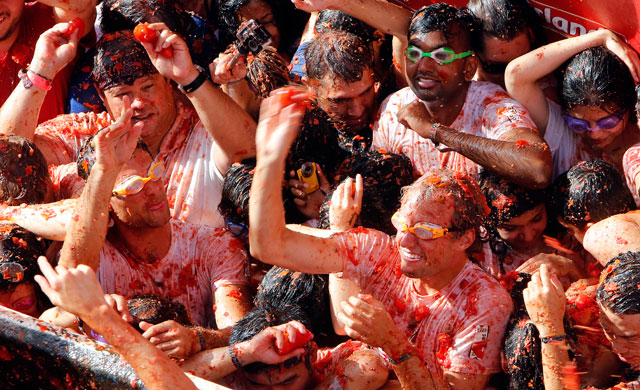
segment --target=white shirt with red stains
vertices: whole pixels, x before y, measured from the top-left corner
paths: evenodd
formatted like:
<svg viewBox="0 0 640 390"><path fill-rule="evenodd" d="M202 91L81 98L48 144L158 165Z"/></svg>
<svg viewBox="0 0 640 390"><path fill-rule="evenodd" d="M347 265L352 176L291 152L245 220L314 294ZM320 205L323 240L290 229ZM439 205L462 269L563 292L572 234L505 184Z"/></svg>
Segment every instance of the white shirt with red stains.
<svg viewBox="0 0 640 390"><path fill-rule="evenodd" d="M393 153L404 154L410 158L417 172L421 175L432 168L447 168L452 170L465 172L471 175L477 175L482 167L460 154L455 152L441 153L430 140L419 135L398 122L397 115L401 108L419 99L408 86L388 97L382 104L380 118L374 125L372 149L382 149ZM514 100L500 87L492 83L473 81L470 86L463 106L458 116L449 127L465 133L486 138L499 140L508 132L516 128L536 128L528 113L521 104Z"/></svg>
<svg viewBox="0 0 640 390"><path fill-rule="evenodd" d="M215 164L214 157L214 141L199 119L195 110L177 102L177 117L162 141L155 161L162 161L166 167L162 180L166 189L172 218L192 223L216 227L224 227L224 221L218 210L222 192L223 176ZM89 113L63 115L39 125L35 132L40 142L45 142L52 152L52 156L47 156L49 163L58 165L76 162L80 150L86 139L101 129L111 124L111 119L107 112L97 114ZM58 189L59 193L72 192L64 187L66 182L75 185L76 181L67 176L77 175L77 171L71 169L65 174L52 177L54 187Z"/></svg>
<svg viewBox="0 0 640 390"><path fill-rule="evenodd" d="M579 162L592 160L594 157L588 150L578 135L568 127L562 116L562 110L561 106L551 100L547 99L549 111L549 117L544 138L548 145L552 153L553 163L553 180Z"/></svg>
<svg viewBox="0 0 640 390"><path fill-rule="evenodd" d="M640 143L637 143L627 150L624 155L622 161L624 173L628 188L629 188L637 206L640 207L640 197L638 193L638 189L636 186L635 181L637 177L640 172Z"/></svg>
<svg viewBox="0 0 640 390"><path fill-rule="evenodd" d="M214 310L214 292L218 287L232 285L248 285L247 267L248 259L244 248L244 244L223 228L212 228L171 220L171 247L165 256L151 264L138 261L132 256L115 246L107 240L100 253L100 264L98 272L98 278L105 293L112 293L130 297L136 294L153 293L172 299L183 304L196 325L208 327L215 327Z"/></svg>
<svg viewBox="0 0 640 390"><path fill-rule="evenodd" d="M344 263L343 276L357 283L363 292L371 295L382 302L398 327L422 353L422 358L430 372L442 376L444 371L475 375L485 375L501 371L500 355L504 334L512 309L512 304L509 294L493 278L469 261L451 282L436 294L427 296L419 294L414 285L414 279L404 276L400 270L400 257L395 239L379 231L359 228L333 236L337 238Z"/></svg>

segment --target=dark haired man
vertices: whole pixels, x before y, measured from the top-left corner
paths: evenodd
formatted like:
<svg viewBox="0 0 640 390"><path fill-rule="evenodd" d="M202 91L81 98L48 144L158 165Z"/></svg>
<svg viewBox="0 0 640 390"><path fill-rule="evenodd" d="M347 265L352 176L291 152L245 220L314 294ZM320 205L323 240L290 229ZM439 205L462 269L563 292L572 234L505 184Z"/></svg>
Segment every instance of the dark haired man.
<svg viewBox="0 0 640 390"><path fill-rule="evenodd" d="M46 162L42 154L33 142L21 137L8 135L0 135L0 202L10 205L17 206L23 203L30 204L44 203L51 188L51 183Z"/></svg>
<svg viewBox="0 0 640 390"><path fill-rule="evenodd" d="M404 387L431 389L483 389L492 373L499 371L499 351L512 304L508 295L495 281L470 262L466 252L476 240L476 231L486 212L486 204L476 184L465 173L440 170L433 172L405 189L400 208L392 220L397 230L396 239L375 230L357 229L323 238L292 231L285 227L283 205L279 194L287 152L296 135L303 114L305 94L294 94L291 105L286 105L276 97L271 97L263 102L257 137L258 154L250 201L250 238L252 254L262 261L306 273L330 273L343 272L343 277L356 282L366 295L353 296L343 305L344 313L340 318L349 336L375 347L381 347L389 357L395 372Z"/></svg>
<svg viewBox="0 0 640 390"><path fill-rule="evenodd" d="M246 256L243 245L222 228L211 228L170 219L168 200L161 179L165 173L163 163L153 159L151 151L137 139L147 123L132 120L135 110L129 103L129 95L122 98L123 107L118 120L89 139L80 152L78 172L87 182L70 223L61 253L61 264L68 267L85 264L96 270L104 291L128 297L143 293L153 293L169 297L183 304L196 326L227 328L244 315L249 304L248 295L244 288L248 281L245 274ZM228 331L188 330L172 320L143 328L145 337L172 357L187 357L200 350L227 344Z"/></svg>
<svg viewBox="0 0 640 390"><path fill-rule="evenodd" d="M350 136L360 136L370 140L371 136L370 130L377 107L376 95L377 89L373 65L373 56L367 44L359 37L345 31L327 31L318 35L310 41L305 50L306 67L307 73L306 81L312 91L316 94L319 107L326 112L336 125Z"/></svg>
<svg viewBox="0 0 640 390"><path fill-rule="evenodd" d="M154 159L163 163L169 172L163 179L173 219L213 226L223 226L222 219L217 211L224 172L234 162L254 154L253 136L255 123L248 114L217 88L193 65L185 42L162 24L152 24L159 37L157 46L145 42L145 49L135 40L130 32L119 32L105 35L98 44L93 71L94 79L108 112L65 115L42 124L34 131L38 110L42 104L42 96L19 93L15 97L17 106L25 109L3 111L0 120L4 127L2 131L23 136L34 141L44 154L49 164L66 164L76 160L80 147L88 137L117 119L123 105L123 97L129 97L134 112L133 121L143 125L141 138L149 147ZM187 106L175 98L172 82L180 85L195 109ZM68 40L60 30L55 28L47 32L50 40L64 42ZM170 58L159 55L163 45L174 50Z"/></svg>
<svg viewBox="0 0 640 390"><path fill-rule="evenodd" d="M610 163L597 159L578 163L569 170L557 178L552 187L551 205L559 223L566 227L580 243L584 243L585 248L603 264L619 252L612 253L609 257L605 258L595 254L591 240L596 238L600 245L603 241L599 234L589 233L595 224L617 214L626 213L636 209L633 199L619 172ZM607 230L596 229L602 234ZM588 232L591 239L586 239ZM623 240L622 236L618 241Z"/></svg>
<svg viewBox="0 0 640 390"><path fill-rule="evenodd" d="M68 91L68 85L71 74L72 67L67 67L58 76L48 65L47 61L30 61L32 57L36 43L42 33L57 23L69 22L76 18L80 18L85 27L83 31L74 34L76 41L84 35L91 31L95 17L96 0L47 0L28 2L21 0L2 0L0 4L0 105L3 105L15 88L23 88L42 95L46 102L38 117L40 121L48 120L64 112L64 106ZM69 56L61 68L72 60L73 56ZM19 73L24 70L23 76ZM30 81L34 86L29 86Z"/></svg>
<svg viewBox="0 0 640 390"><path fill-rule="evenodd" d="M374 129L373 147L409 156L418 172L423 173L432 167L443 167L475 174L481 169L487 169L525 188L544 188L549 184L551 177L551 155L526 111L502 89L492 84L471 81L476 73L477 62L472 53L480 47L480 36L476 21L469 13L441 3L422 8L413 15L408 26L402 16L406 11L384 14L395 6L385 6L380 2L371 2L373 7L362 7L351 2L341 5L329 1L297 0L296 5L310 11L319 5L336 7L380 29L389 30L400 37L408 39L408 47L406 51L405 77L410 87L392 94L382 105L380 117ZM448 147L443 153L436 147L440 143Z"/></svg>

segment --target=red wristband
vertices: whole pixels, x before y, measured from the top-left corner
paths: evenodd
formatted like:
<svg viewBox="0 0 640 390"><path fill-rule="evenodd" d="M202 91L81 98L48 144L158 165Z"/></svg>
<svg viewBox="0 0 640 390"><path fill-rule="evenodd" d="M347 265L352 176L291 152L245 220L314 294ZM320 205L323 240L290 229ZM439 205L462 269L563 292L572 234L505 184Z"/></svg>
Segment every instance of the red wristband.
<svg viewBox="0 0 640 390"><path fill-rule="evenodd" d="M29 69L27 72L27 76L34 86L44 91L49 91L52 87L52 80L40 74Z"/></svg>

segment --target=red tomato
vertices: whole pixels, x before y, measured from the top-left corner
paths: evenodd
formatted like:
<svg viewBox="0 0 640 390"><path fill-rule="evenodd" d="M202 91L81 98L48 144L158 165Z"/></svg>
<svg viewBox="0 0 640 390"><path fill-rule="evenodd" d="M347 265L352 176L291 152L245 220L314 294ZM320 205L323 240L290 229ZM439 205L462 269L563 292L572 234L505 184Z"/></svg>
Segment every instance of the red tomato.
<svg viewBox="0 0 640 390"><path fill-rule="evenodd" d="M163 57L167 58L171 58L173 55L173 51L171 47L169 47L161 49L160 53Z"/></svg>
<svg viewBox="0 0 640 390"><path fill-rule="evenodd" d="M79 32L79 36L83 36L84 30L84 21L80 17L76 17L68 23L67 31L63 34L67 37L68 37L76 30L80 31Z"/></svg>
<svg viewBox="0 0 640 390"><path fill-rule="evenodd" d="M149 28L149 23L142 23L137 25L134 29L134 36L136 40L143 43L147 42L154 43L157 38L155 30Z"/></svg>
<svg viewBox="0 0 640 390"><path fill-rule="evenodd" d="M300 332L299 330L295 329L296 334L293 342L289 341L289 336L287 332L283 332L284 339L283 344L281 348L276 347L278 354L284 355L289 353L297 348L301 347L307 344L313 337L312 333L307 330L304 332Z"/></svg>

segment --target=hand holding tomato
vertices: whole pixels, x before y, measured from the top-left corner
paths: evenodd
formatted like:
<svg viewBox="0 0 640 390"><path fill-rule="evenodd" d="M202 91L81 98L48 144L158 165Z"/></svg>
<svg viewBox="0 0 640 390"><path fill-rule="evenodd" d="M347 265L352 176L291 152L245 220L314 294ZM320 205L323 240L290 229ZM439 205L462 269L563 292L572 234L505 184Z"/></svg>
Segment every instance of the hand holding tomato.
<svg viewBox="0 0 640 390"><path fill-rule="evenodd" d="M133 33L136 40L142 43L150 43L156 46L158 36L155 30L151 28L149 23L141 23L136 26ZM173 51L171 47L161 48L160 53L164 58L171 58L173 55Z"/></svg>

